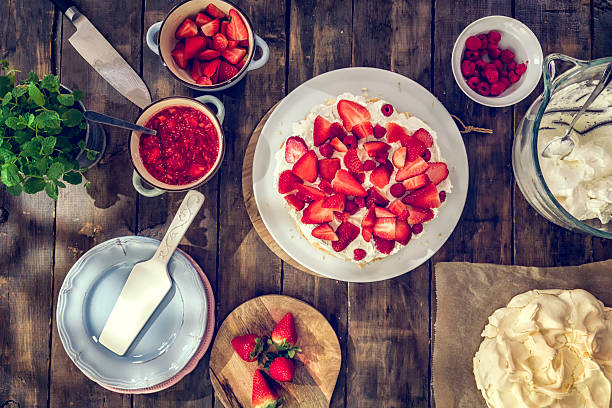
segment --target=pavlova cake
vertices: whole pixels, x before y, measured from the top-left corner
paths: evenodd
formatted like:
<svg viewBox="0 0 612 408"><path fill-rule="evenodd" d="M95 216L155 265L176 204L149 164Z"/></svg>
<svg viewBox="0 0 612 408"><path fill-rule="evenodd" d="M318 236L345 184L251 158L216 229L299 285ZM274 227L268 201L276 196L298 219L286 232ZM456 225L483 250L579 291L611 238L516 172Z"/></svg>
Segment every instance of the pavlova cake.
<svg viewBox="0 0 612 408"><path fill-rule="evenodd" d="M275 181L278 192L283 196L288 210L304 237L315 247L344 260L367 263L396 253L414 237L421 234L426 223L434 218L451 190L448 167L439 151L436 133L420 119L404 112L399 112L390 104L382 100L344 93L335 99L314 107L304 119L293 124L292 135L285 141L276 155Z"/></svg>

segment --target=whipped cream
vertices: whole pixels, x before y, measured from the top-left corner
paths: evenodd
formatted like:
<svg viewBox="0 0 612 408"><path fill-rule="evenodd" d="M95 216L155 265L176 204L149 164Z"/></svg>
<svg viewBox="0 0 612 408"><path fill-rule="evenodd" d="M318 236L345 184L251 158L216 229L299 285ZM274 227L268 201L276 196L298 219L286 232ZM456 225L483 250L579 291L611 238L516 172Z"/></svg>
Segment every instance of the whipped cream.
<svg viewBox="0 0 612 408"><path fill-rule="evenodd" d="M506 307L497 310L491 315L482 335L484 339L473 361L476 382L490 408L531 408L540 407L563 408L609 408L611 397L612 365L612 310L588 292L578 289L574 290L534 290L515 296Z"/></svg>
<svg viewBox="0 0 612 408"><path fill-rule="evenodd" d="M424 122L418 118L396 110L388 117L381 114L381 107L388 102L376 98L368 99L363 96L357 96L350 93L343 93L334 99L313 107L304 119L292 124L292 136L301 136L308 148L316 152L319 159L323 158L319 153L313 142L314 121L319 115L331 122L342 122L336 108L337 102L343 99L356 102L366 107L371 115L370 120L373 126L377 124L385 127L392 122L402 126L411 133L421 128L425 129L433 136L434 144L430 149L432 162L446 161L442 158L438 146L436 133ZM361 234L341 252L334 251L330 242L321 240L312 236L312 230L318 225L306 224L301 223L301 212L287 204L285 200L281 198L285 206L304 237L314 246L341 259L354 261L354 250L359 248L366 251L366 257L358 263L366 263L396 253L403 247L398 242L390 254L383 254L376 250L373 239L366 243ZM292 169L293 164L285 161L284 143L275 155L276 163L274 187L277 192L279 175L284 171ZM364 207L348 218L350 222L359 227L367 212ZM397 169L393 170L390 183L382 189L376 188L392 202L395 198L389 192L390 186L395 183L395 176ZM451 192L452 188L449 176L437 186L439 191ZM359 158L363 163L370 158L362 147L358 152ZM374 185L370 184L369 176L370 172L366 172L366 177L363 186L366 190ZM366 142L379 140L372 136L358 141L360 147ZM335 230L340 223L335 219L329 223ZM392 144L391 153L402 145L397 142ZM333 157L342 159L344 153L334 152ZM419 237L423 234L413 235L412 240ZM434 210L434 219L440 208ZM304 184L316 186L319 180L312 184ZM341 160L342 168L345 168Z"/></svg>
<svg viewBox="0 0 612 408"><path fill-rule="evenodd" d="M572 132L572 138L575 143L575 147L572 153L562 160L554 158L544 158L540 156L540 166L547 185L555 197L566 210L579 220L599 219L602 224L610 222L612 210L612 88L608 87L600 95L578 121L575 127L577 132ZM586 81L571 85L554 94L541 121L538 137L538 151L540 154L551 139L564 135L572 119L592 91L598 81Z"/></svg>

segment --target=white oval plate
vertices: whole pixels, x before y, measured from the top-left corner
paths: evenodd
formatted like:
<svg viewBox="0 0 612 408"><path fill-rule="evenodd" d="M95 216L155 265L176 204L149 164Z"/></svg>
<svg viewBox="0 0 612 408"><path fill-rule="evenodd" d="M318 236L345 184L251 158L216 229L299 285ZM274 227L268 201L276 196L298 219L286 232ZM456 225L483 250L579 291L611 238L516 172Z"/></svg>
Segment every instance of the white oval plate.
<svg viewBox="0 0 612 408"><path fill-rule="evenodd" d="M462 138L456 125L444 106L429 92L415 81L393 72L374 68L357 67L336 70L317 76L299 86L281 101L264 126L256 147L253 162L253 188L258 209L269 232L281 248L301 265L319 274L335 279L354 282L370 282L392 278L414 269L433 256L449 237L458 222L466 199L469 177L467 156ZM361 267L355 263L342 260L313 247L300 233L284 204L284 200L274 187L275 154L292 131L292 124L304 118L313 107L346 92L361 96L366 88L369 97L378 97L391 103L398 111L407 112L422 119L437 132L439 148L448 165L453 188L435 219L425 224L423 233L395 254Z"/></svg>

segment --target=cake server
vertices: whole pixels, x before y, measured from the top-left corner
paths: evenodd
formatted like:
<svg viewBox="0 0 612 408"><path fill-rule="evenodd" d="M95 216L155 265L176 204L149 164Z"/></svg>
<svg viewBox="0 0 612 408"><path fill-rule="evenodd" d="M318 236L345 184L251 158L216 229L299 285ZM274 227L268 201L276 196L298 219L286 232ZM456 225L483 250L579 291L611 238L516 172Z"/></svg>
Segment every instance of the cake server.
<svg viewBox="0 0 612 408"><path fill-rule="evenodd" d="M68 40L78 53L111 85L124 96L141 109L152 103L150 93L145 83L140 77L86 17L68 0L51 0L72 23L77 30Z"/></svg>
<svg viewBox="0 0 612 408"><path fill-rule="evenodd" d="M115 304L99 338L99 343L122 357L125 353L172 286L172 282L167 270L167 265L181 239L192 222L204 202L204 195L192 189L187 193L158 249L150 260L138 263L133 268Z"/></svg>

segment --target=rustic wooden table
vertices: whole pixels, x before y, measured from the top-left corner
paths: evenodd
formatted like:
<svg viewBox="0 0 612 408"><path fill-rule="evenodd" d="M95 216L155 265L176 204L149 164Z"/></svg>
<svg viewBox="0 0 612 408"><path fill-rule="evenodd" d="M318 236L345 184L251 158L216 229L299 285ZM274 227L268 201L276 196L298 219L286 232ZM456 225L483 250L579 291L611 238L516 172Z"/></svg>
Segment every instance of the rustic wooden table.
<svg viewBox="0 0 612 408"><path fill-rule="evenodd" d="M451 0L342 0L244 0L239 5L251 16L256 32L270 44L270 60L264 68L248 75L240 84L221 94L227 110L225 129L229 142L224 163L215 179L202 188L208 199L182 247L202 265L215 290L218 323L238 304L261 294L282 293L307 301L325 314L339 336L344 360L332 403L333 407L397 407L433 405L430 392L431 334L434 292L433 265L439 261L467 261L530 265L569 265L611 258L611 242L566 231L547 222L530 208L513 181L510 156L513 131L532 98L514 107L491 109L472 103L455 84L448 61L455 38L469 22L486 15L499 14L514 16L527 24L540 39L544 53L561 52L584 59L612 55L612 2L608 0L498 0L462 2ZM320 73L347 66L372 66L393 70L414 79L434 93L450 111L472 124L494 129L493 135L468 134L464 136L470 163L470 189L462 219L448 242L428 263L396 279L370 284L350 284L311 276L284 264L266 248L254 231L242 203L241 168L243 155L253 128L268 109L300 83ZM55 319L57 293L71 265L89 248L112 237L136 234L161 238L184 194L169 194L153 199L140 197L132 190L126 132L107 128L109 145L102 162L88 173L91 187L68 187L55 203L44 195L13 197L0 190L1 215L0 223L0 407L201 407L220 406L211 389L206 356L194 372L168 391L146 396L119 395L104 390L83 376L66 355L59 340ZM63 84L86 92L85 103L89 108L131 120L136 118L139 109L118 94L78 55L66 40L74 29L47 0L8 0L0 3L0 56L19 69L60 75ZM76 0L78 6L146 81L154 98L192 93L170 77L144 42L144 32L153 23L162 19L177 0L120 1L116 0Z"/></svg>

